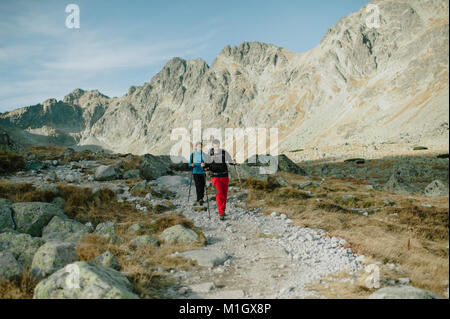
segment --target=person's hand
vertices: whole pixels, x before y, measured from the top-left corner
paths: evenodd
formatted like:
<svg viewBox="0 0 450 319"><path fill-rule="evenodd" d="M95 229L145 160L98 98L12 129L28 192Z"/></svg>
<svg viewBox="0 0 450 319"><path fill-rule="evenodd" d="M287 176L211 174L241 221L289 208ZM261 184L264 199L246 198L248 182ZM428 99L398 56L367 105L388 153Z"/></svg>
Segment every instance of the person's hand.
<svg viewBox="0 0 450 319"><path fill-rule="evenodd" d="M234 158L233 163L233 165L236 165L236 160Z"/></svg>
<svg viewBox="0 0 450 319"><path fill-rule="evenodd" d="M201 166L202 168L205 167L205 163L201 163Z"/></svg>
<svg viewBox="0 0 450 319"><path fill-rule="evenodd" d="M195 166L193 162L191 165L193 168Z"/></svg>

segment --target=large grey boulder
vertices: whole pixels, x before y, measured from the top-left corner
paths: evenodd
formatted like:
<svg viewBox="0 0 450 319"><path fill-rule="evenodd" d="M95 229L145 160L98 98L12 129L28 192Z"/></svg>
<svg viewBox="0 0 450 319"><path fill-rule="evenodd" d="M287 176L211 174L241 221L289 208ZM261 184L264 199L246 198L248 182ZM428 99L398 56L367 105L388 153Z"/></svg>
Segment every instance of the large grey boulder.
<svg viewBox="0 0 450 319"><path fill-rule="evenodd" d="M94 178L98 181L105 181L114 180L118 178L118 173L114 167L115 166L109 165L100 165L96 170Z"/></svg>
<svg viewBox="0 0 450 319"><path fill-rule="evenodd" d="M59 216L66 219L66 216L58 206L51 204L47 203L35 202L26 202L24 203L18 203L12 204L13 213L13 217L15 221L16 226L16 230L23 233L27 233L35 237L40 237L42 234L42 230L50 221L54 216Z"/></svg>
<svg viewBox="0 0 450 319"><path fill-rule="evenodd" d="M424 192L426 196L436 197L447 196L449 195L449 188L446 184L439 180L434 180L428 185L426 187Z"/></svg>
<svg viewBox="0 0 450 319"><path fill-rule="evenodd" d="M166 229L160 234L160 238L164 240L165 242L170 243L183 243L196 242L200 239L197 233L191 229L185 227L181 225L176 225Z"/></svg>
<svg viewBox="0 0 450 319"><path fill-rule="evenodd" d="M90 232L90 228L87 226L77 221L67 218L62 218L58 216L54 216L47 226L44 227L42 234L42 238L48 241L53 241L76 242L81 242L86 234Z"/></svg>
<svg viewBox="0 0 450 319"><path fill-rule="evenodd" d="M408 194L417 192L417 190L398 174L394 173L390 178L386 184L384 185L383 190L399 194Z"/></svg>
<svg viewBox="0 0 450 319"><path fill-rule="evenodd" d="M120 269L120 264L116 257L109 251L106 251L100 255L91 259L91 262L96 264L99 265L111 268L118 270Z"/></svg>
<svg viewBox="0 0 450 319"><path fill-rule="evenodd" d="M430 291L410 286L401 286L397 287L388 287L382 288L376 291L369 296L369 299L442 299L442 297Z"/></svg>
<svg viewBox="0 0 450 319"><path fill-rule="evenodd" d="M170 166L170 162L165 162L160 158L151 154L145 154L142 159L142 161L139 168L141 176L147 180L151 180L166 175L171 171Z"/></svg>
<svg viewBox="0 0 450 319"><path fill-rule="evenodd" d="M274 169L273 173L279 172L286 172L306 176L307 174L305 170L300 167L285 155L283 154L277 156L258 154L259 155L254 155L248 158L244 163L250 166L263 167L269 168L273 165L273 169Z"/></svg>
<svg viewBox="0 0 450 319"><path fill-rule="evenodd" d="M40 238L34 238L28 234L22 234L15 232L5 232L0 234L0 252L7 252L11 253L14 257L22 266L27 267L31 265L33 257L36 252L40 246L44 244L44 241Z"/></svg>
<svg viewBox="0 0 450 319"><path fill-rule="evenodd" d="M158 241L151 236L149 235L141 235L131 240L131 244L135 247L137 248L144 247L148 245L158 246L160 245Z"/></svg>
<svg viewBox="0 0 450 319"><path fill-rule="evenodd" d="M98 265L88 262L75 262L64 267L45 279L39 282L34 291L34 299L138 299L138 296L131 291L131 285L127 278L117 271L111 268Z"/></svg>
<svg viewBox="0 0 450 319"><path fill-rule="evenodd" d="M34 256L31 267L32 273L39 278L43 278L48 276L60 269L66 265L74 262L78 260L78 257L75 249L76 245L72 243L58 242L47 242L38 249Z"/></svg>
<svg viewBox="0 0 450 319"><path fill-rule="evenodd" d="M140 173L138 169L132 169L134 170L129 170L124 172L123 177L125 179L136 179L140 177Z"/></svg>
<svg viewBox="0 0 450 319"><path fill-rule="evenodd" d="M10 230L14 230L15 228L15 224L12 215L12 211L10 207L5 205L0 205L0 233L3 232Z"/></svg>
<svg viewBox="0 0 450 319"><path fill-rule="evenodd" d="M189 178L184 177L182 176L176 175L170 176L172 175L168 175L166 176L162 176L156 179L155 182L160 185L165 186L177 186L188 185L189 183Z"/></svg>
<svg viewBox="0 0 450 319"><path fill-rule="evenodd" d="M239 177L240 177L242 181L247 179L249 178L263 181L267 181L269 176L268 174L261 174L258 166L250 166L246 164L241 164L235 167L230 165L229 164L228 169L230 178L233 179L237 180L238 176L236 172L236 168L238 171Z"/></svg>
<svg viewBox="0 0 450 319"><path fill-rule="evenodd" d="M22 266L16 259L12 253L8 251L0 251L0 281L5 280L11 280L20 277L24 270Z"/></svg>
<svg viewBox="0 0 450 319"><path fill-rule="evenodd" d="M115 222L111 221L107 221L107 222L100 223L96 226L95 231L96 234L108 236L114 236L115 234Z"/></svg>
<svg viewBox="0 0 450 319"><path fill-rule="evenodd" d="M193 250L179 253L171 256L178 256L187 259L194 260L201 266L208 267L212 267L220 265L224 263L229 257L227 254L222 251L211 249L202 249L198 250Z"/></svg>

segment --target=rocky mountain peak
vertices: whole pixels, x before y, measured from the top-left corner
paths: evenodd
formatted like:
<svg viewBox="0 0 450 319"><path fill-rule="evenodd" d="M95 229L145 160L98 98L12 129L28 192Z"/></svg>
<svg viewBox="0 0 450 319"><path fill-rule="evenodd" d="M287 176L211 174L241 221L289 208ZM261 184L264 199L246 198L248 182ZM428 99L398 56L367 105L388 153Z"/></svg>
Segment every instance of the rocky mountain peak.
<svg viewBox="0 0 450 319"><path fill-rule="evenodd" d="M95 104L109 100L109 97L103 94L97 90L86 91L78 88L73 91L64 97L63 102L68 104L77 105L83 108Z"/></svg>

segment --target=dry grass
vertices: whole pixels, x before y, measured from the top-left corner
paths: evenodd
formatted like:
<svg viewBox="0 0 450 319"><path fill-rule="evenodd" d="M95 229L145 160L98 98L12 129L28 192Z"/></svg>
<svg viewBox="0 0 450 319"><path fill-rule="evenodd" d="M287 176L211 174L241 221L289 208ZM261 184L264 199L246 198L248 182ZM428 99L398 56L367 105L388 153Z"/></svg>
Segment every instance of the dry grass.
<svg viewBox="0 0 450 319"><path fill-rule="evenodd" d="M448 284L449 274L448 246L449 234L448 222L449 216L448 197L432 198L415 195L398 195L376 190L367 190L361 187L366 182L355 179L346 179L329 178L319 187L309 188L316 196L312 196L291 187L279 187L272 190L264 185L255 187L251 184L245 184L250 193L246 201L249 208L261 206L261 199L265 200L264 213L269 214L274 211L285 213L292 219L294 224L306 227L326 229L330 235L344 238L355 252L386 263L400 264L406 273L400 277L410 277L412 285L431 290L441 295ZM369 292L360 287L336 281L341 287L335 286L334 297L344 298L347 292L353 298L358 296L365 297ZM354 212L350 208L362 208L375 211L370 216L364 216ZM282 175L291 183L298 182L298 176L290 175ZM384 198L395 202L395 206L391 207L383 203ZM343 194L351 194L356 197L346 200L342 199ZM434 206L431 208L420 206L424 201ZM343 289L344 284L352 288Z"/></svg>
<svg viewBox="0 0 450 319"><path fill-rule="evenodd" d="M39 160L52 160L56 159L60 156L61 156L64 151L64 148L53 146L31 146L28 151L33 154L36 155Z"/></svg>
<svg viewBox="0 0 450 319"><path fill-rule="evenodd" d="M16 172L16 171L25 169L26 165L24 157L22 155L11 153L7 153L0 151L0 175L6 174L10 174Z"/></svg>
<svg viewBox="0 0 450 319"><path fill-rule="evenodd" d="M0 295L2 299L32 299L33 295L34 289L38 282L35 276L33 276L28 272L24 272L19 278L12 280L4 280L0 281Z"/></svg>
<svg viewBox="0 0 450 319"><path fill-rule="evenodd" d="M14 202L28 202L35 201L46 202L50 202L54 198L54 194L50 191L46 191L36 190L34 186L30 183L17 183L0 181L0 198L6 198Z"/></svg>
<svg viewBox="0 0 450 319"><path fill-rule="evenodd" d="M206 239L199 230L195 229L192 223L181 215L170 211L163 214L158 215L156 211L145 213L135 208L133 204L127 202L119 203L114 192L109 189L101 189L94 193L88 188L58 184L59 195L65 199L66 205L64 212L71 218L83 223L91 222L94 226L101 222L110 221L116 222L116 234L125 240L117 243L107 238L94 234L87 235L81 245L76 248L80 260L90 260L109 249L119 261L121 268L132 284L133 291L143 298L156 298L165 297L164 293L170 285L175 284L163 275L154 271L159 267L168 270L178 268L190 267L192 262L179 258L173 258L169 256L176 251L182 251L205 245ZM199 235L199 242L190 244L169 244L162 242L158 248L151 245L142 248L136 249L129 244L130 240L139 235L147 234L157 238L163 230L177 224L183 225L192 229ZM9 199L15 202L32 201L40 201L49 202L56 196L52 193L37 191L31 183L14 183L0 182L0 197ZM0 294L6 298L31 298L35 283L29 281L25 274L21 280L0 283ZM143 227L135 235L128 233L128 228L136 222Z"/></svg>

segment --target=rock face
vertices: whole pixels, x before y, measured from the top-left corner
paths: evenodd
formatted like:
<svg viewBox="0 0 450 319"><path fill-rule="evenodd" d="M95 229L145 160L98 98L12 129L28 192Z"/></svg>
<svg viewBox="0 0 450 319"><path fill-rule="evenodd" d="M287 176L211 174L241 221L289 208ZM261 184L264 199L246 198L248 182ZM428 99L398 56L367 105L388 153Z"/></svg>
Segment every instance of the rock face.
<svg viewBox="0 0 450 319"><path fill-rule="evenodd" d="M33 274L39 278L43 278L48 276L60 269L66 265L74 262L78 260L77 254L75 250L75 244L70 243L58 242L48 242L40 247L37 251L33 258L31 269Z"/></svg>
<svg viewBox="0 0 450 319"><path fill-rule="evenodd" d="M443 299L440 296L430 291L417 288L410 286L402 286L400 287L388 287L382 288L376 291L369 296L369 299Z"/></svg>
<svg viewBox="0 0 450 319"><path fill-rule="evenodd" d="M193 119L202 119L202 127L279 127L280 152L306 147L352 144L368 144L389 141L399 142L408 139L422 145L434 144L448 146L449 89L448 0L421 1L373 0L356 12L341 19L329 29L317 47L305 53L295 53L273 45L256 42L245 42L235 47L225 46L210 66L203 59L189 60L173 57L151 81L139 86L132 86L126 95L119 98L109 98L96 91L75 90L61 101L50 99L40 104L0 114L0 123L17 136L25 136L30 141L52 140L62 144L96 145L116 152L142 154L167 154L176 141L168 141L172 128L191 127ZM374 27L366 23L369 4L377 4L380 14L379 26Z"/></svg>
<svg viewBox="0 0 450 319"><path fill-rule="evenodd" d="M176 243L195 242L199 240L199 237L197 233L192 230L185 227L181 225L176 225L166 229L161 233L160 238L161 238L168 243Z"/></svg>
<svg viewBox="0 0 450 319"><path fill-rule="evenodd" d="M16 230L20 232L29 234L36 237L40 237L42 234L42 230L50 221L54 216L59 216L62 218L66 218L65 214L64 214L60 208L55 205L47 203L35 202L27 202L23 203L16 203L11 206L14 212L14 220L16 224Z"/></svg>
<svg viewBox="0 0 450 319"><path fill-rule="evenodd" d="M131 241L132 245L137 248L143 247L148 245L159 246L159 242L151 236L149 235L143 235L137 237L132 240Z"/></svg>
<svg viewBox="0 0 450 319"><path fill-rule="evenodd" d="M131 290L131 286L128 280L119 272L110 268L86 262L77 262L68 265L42 281L35 287L34 296L35 299L139 299Z"/></svg>

